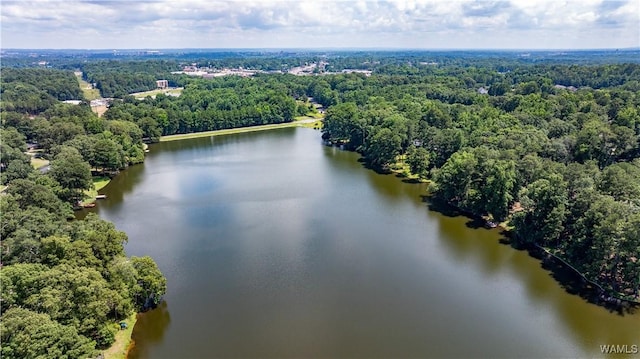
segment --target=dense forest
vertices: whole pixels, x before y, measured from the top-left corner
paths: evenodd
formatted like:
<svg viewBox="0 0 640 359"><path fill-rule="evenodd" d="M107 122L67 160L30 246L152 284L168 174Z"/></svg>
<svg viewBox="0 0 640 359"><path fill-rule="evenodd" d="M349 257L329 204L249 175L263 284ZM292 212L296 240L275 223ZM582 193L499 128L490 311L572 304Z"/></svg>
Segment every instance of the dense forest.
<svg viewBox="0 0 640 359"><path fill-rule="evenodd" d="M76 78L72 72L68 72L56 71L48 69L18 69L6 68L2 70L1 87L2 103L1 108L3 113L8 112L13 112L33 114L40 113L51 107L60 101L82 99L82 93L77 83Z"/></svg>
<svg viewBox="0 0 640 359"><path fill-rule="evenodd" d="M321 60L327 62L326 72L348 68L372 70L372 74L324 74L309 76L264 73L247 78L233 76L204 79L169 73L199 56L140 61L91 61L74 64L75 58L60 62L60 69L82 69L87 80L96 83L103 96L118 97L101 118L93 113L87 104L67 105L58 100L82 97L71 71L56 69L3 69L2 81L2 184L9 186L0 198L3 216L2 235L2 354L8 357L30 357L49 347L82 353L107 345L112 337L105 324L160 297L165 285L151 259L126 259L121 248L126 236L93 216L84 221L67 221L71 209L91 185L91 174L112 174L144 159L143 140L154 142L166 135L290 121L309 111L308 98L326 107L322 138L360 153L369 167L382 172L395 171L429 182L430 195L490 223L501 223L509 230L517 246L541 248L564 260L602 289L604 295L636 301L640 298L640 64L616 60L619 54L589 56L575 53L560 57L536 54L524 58L494 54L405 53L401 55L370 53L330 56L315 54L276 56L272 54L203 59L200 65L216 67L237 66L260 69L284 68ZM125 94L155 87L155 80L163 78L185 88L179 97L160 95L139 100ZM37 143L44 156L51 160L51 171L43 175L30 167L25 143ZM83 280L95 286L96 297L67 308L84 289ZM17 343L36 332L44 339L28 354Z"/></svg>
<svg viewBox="0 0 640 359"><path fill-rule="evenodd" d="M264 76L252 79L233 76L210 79L187 79L185 89L179 97L157 95L155 99L148 97L141 101L130 98L114 102L105 115L106 119L124 119L137 122L146 137L154 141L162 135L169 135L179 133L187 133L294 121L294 116L306 114L310 108L304 103L298 104L291 95L287 84L269 76Z"/></svg>
<svg viewBox="0 0 640 359"><path fill-rule="evenodd" d="M118 322L135 311L141 311L157 305L166 289L165 279L150 257L126 258L123 246L128 238L110 223L90 214L85 220L73 220L73 207L88 196L86 191L93 187L92 173L112 174L128 165L144 160L141 131L134 122L103 120L93 113L87 104L76 105L60 103L61 99L82 99L82 93L73 72L49 69L8 69L2 68L1 158L0 162L2 189L0 196L0 211L2 218L0 247L2 262L0 271L1 291L0 307L1 357L6 358L78 358L95 357L100 349L108 347L114 340ZM36 156L50 160L50 171L38 171L30 164ZM37 152L27 152L27 141L38 148Z"/></svg>
<svg viewBox="0 0 640 359"><path fill-rule="evenodd" d="M456 76L448 74L452 69L430 75L344 76L331 79L325 88L338 96L336 103L327 110L323 137L360 152L371 166L380 170L408 166L412 173L431 181L432 194L475 216L481 216L495 222L507 221L519 244L540 246L569 263L609 293L619 297L637 301L640 287L640 145L640 96L637 88L640 72L639 65L613 65L580 67L555 65L520 68L506 74L474 69L459 69ZM572 88L562 85L575 83L581 88ZM595 88L583 84L600 86Z"/></svg>
<svg viewBox="0 0 640 359"><path fill-rule="evenodd" d="M95 83L96 88L99 89L103 97L111 98L115 97L120 98L130 93L148 91L156 88L156 80L168 78L171 71L176 71L180 69L177 63L172 61L127 61L123 62L117 61L100 61L77 65L83 72L83 79L90 83ZM172 81L171 85L176 86Z"/></svg>

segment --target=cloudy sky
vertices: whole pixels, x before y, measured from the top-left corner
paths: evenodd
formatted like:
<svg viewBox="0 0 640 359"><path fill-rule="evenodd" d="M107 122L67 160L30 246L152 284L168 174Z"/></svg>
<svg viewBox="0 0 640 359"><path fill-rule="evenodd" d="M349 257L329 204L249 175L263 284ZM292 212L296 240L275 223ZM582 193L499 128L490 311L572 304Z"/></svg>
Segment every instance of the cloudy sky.
<svg viewBox="0 0 640 359"><path fill-rule="evenodd" d="M35 0L0 0L1 48L66 48L87 49L140 48L152 49L173 48L385 48L463 49L474 48L509 49L544 49L623 48L640 46L640 0L388 0L384 1L314 0L226 0L222 1L194 0Z"/></svg>

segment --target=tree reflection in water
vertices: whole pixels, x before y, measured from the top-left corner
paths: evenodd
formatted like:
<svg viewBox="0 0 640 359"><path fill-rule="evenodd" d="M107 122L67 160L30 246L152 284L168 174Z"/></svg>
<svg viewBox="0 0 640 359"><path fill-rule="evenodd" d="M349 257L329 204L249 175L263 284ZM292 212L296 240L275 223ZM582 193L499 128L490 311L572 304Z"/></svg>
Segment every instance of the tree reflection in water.
<svg viewBox="0 0 640 359"><path fill-rule="evenodd" d="M167 328L168 328L171 320L166 301L162 301L158 307L147 312L139 313L132 335L132 342L128 353L127 358L141 358L148 357L147 349L149 344L158 343L162 341Z"/></svg>

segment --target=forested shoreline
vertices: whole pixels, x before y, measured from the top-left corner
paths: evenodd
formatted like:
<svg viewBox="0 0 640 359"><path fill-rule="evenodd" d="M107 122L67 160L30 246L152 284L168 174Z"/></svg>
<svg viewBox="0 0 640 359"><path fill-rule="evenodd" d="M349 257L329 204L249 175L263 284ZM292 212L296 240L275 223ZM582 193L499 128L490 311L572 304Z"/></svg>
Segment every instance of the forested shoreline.
<svg viewBox="0 0 640 359"><path fill-rule="evenodd" d="M301 58L223 58L206 61L207 66L251 66L269 69L323 60L332 71L353 68L371 70L371 76L359 73L300 76L262 73L246 78L233 76L205 79L169 73L194 60L166 59L139 61L61 61L57 69L2 67L1 138L1 177L4 193L0 196L2 249L2 357L91 356L114 341L112 324L132 313L158 303L167 285L151 258L126 258L123 247L126 235L93 215L82 221L70 221L73 209L92 186L92 175L111 176L130 165L144 161L144 142L157 142L161 136L287 122L314 110L309 99L327 108L322 138L359 153L371 168L384 172L396 170L430 182L430 194L475 216L508 226L517 245L541 247L570 264L612 296L638 302L640 291L640 65L636 63L609 63L605 60L528 63L508 58L473 56L466 58L409 54L399 57L366 54L328 58L308 54ZM71 70L82 70L86 80L96 83L104 97L116 97L102 118L92 112ZM138 100L127 93L154 88L160 78L185 88L179 97L162 95ZM43 174L33 168L27 146L38 148L36 154L50 160L50 171ZM81 105L65 104L64 100L81 100ZM26 347L19 343L39 337Z"/></svg>
<svg viewBox="0 0 640 359"><path fill-rule="evenodd" d="M0 279L2 284L0 306L1 357L6 358L79 358L94 357L112 344L119 327L118 322L127 318L134 312L144 311L158 304L166 290L166 281L153 259L146 257L126 257L124 249L128 236L92 213L83 220L74 220L73 209L87 197L87 191L93 188L92 175L113 175L128 165L141 162L144 158L142 132L134 122L104 120L93 113L86 102L79 105L62 103L61 100L83 100L81 91L73 72L50 69L16 69L2 68L2 112L0 177L3 191L0 195L1 231L1 260ZM40 172L31 165L34 158L50 160L50 165Z"/></svg>
<svg viewBox="0 0 640 359"><path fill-rule="evenodd" d="M478 82L473 69L456 76L431 77L429 84L393 75L384 79L395 82L383 87L367 86L367 82L381 79L351 77L349 86L361 89L339 91L340 103L329 108L325 119L324 138L360 152L372 167L382 170L408 165L411 172L431 181L431 194L473 215L497 222L507 221L519 244L539 246L569 263L587 278L603 287L608 295L633 301L638 301L640 280L640 236L637 230L640 219L640 171L638 78L640 71L638 65L582 67L577 72L595 71L588 83L608 84L607 78L625 78L614 86L595 89L590 87L572 88L554 82L538 67L529 75L523 68L503 75L494 74L492 83ZM368 97L358 97L361 91L369 91ZM549 69L555 75L563 68ZM568 84L570 79L555 79Z"/></svg>

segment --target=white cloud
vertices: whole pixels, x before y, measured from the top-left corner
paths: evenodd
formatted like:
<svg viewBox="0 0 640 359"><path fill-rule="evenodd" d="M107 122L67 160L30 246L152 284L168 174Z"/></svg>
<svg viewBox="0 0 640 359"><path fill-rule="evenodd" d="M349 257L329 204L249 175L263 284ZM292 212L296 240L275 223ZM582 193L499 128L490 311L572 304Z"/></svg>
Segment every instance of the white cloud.
<svg viewBox="0 0 640 359"><path fill-rule="evenodd" d="M640 2L636 0L495 0L366 0L243 1L170 0L142 1L117 0L113 1L50 0L32 1L2 0L1 15L2 47L158 48L165 47L415 47L461 48L478 47L490 48L515 47L539 48L548 47L580 48L640 46Z"/></svg>

